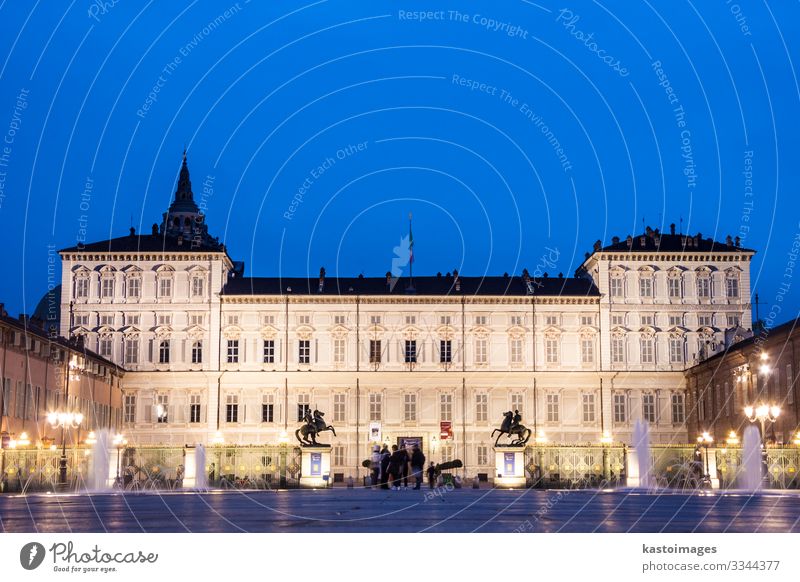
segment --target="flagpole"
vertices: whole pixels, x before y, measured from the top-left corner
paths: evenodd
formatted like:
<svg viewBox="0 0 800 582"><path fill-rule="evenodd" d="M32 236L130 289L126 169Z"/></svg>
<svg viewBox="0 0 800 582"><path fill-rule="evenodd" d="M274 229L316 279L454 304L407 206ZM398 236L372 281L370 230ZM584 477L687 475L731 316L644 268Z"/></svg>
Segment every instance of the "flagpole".
<svg viewBox="0 0 800 582"><path fill-rule="evenodd" d="M413 244L412 221L412 213L409 213L409 277L410 280L409 285L409 289L413 290Z"/></svg>

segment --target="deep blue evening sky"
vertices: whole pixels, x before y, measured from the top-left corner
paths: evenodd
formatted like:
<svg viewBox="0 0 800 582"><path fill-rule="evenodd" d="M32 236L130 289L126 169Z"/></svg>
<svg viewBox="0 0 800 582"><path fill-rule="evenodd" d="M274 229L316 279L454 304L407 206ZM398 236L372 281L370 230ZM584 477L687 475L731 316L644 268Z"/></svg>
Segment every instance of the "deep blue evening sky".
<svg viewBox="0 0 800 582"><path fill-rule="evenodd" d="M729 233L758 251L751 274L764 305L780 305L779 322L798 314L800 282L783 276L798 226L798 147L800 8L796 2L639 1L553 3L512 0L500 2L327 1L307 2L151 2L75 0L71 2L0 2L0 135L0 223L4 260L0 296L10 312L31 311L47 287L48 245L73 246L84 229L87 242L127 234L130 224L147 232L167 206L174 191L183 148L187 147L196 199L204 198L210 227L251 275L315 275L323 264L329 275L385 274L413 211L416 275L458 270L469 275L518 273L557 249L556 272L572 273L595 241L642 231L644 222L664 230L683 219L683 231L724 239ZM410 13L421 8L438 11L422 22ZM783 302L777 303L780 282L791 283ZM745 169L752 170L752 196L747 189Z"/></svg>

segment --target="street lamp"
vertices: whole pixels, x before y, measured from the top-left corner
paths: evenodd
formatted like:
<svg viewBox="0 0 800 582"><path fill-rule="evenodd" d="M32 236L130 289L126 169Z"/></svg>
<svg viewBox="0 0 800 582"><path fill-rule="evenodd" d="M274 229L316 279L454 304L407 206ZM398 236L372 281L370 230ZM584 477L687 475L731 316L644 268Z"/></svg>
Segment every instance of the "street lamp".
<svg viewBox="0 0 800 582"><path fill-rule="evenodd" d="M703 447L705 451L705 470L706 478L710 480L709 460L709 456L708 449L710 445L714 440L708 431L704 431L701 435L697 437L697 441L699 446Z"/></svg>
<svg viewBox="0 0 800 582"><path fill-rule="evenodd" d="M16 445L20 447L25 447L30 445L31 444L27 432L23 431L24 432L21 432L19 437L16 442Z"/></svg>
<svg viewBox="0 0 800 582"><path fill-rule="evenodd" d="M548 442L548 439L544 431L540 429L537 433L536 437L535 438L535 443L538 444L544 444Z"/></svg>
<svg viewBox="0 0 800 582"><path fill-rule="evenodd" d="M87 436L84 442L88 445L94 445L97 441L96 435L94 431L90 431Z"/></svg>
<svg viewBox="0 0 800 582"><path fill-rule="evenodd" d="M800 431L799 429L795 436L793 442L793 444L800 446Z"/></svg>
<svg viewBox="0 0 800 582"><path fill-rule="evenodd" d="M609 445L613 443L613 438L608 430L604 430L600 439L600 443L604 445Z"/></svg>
<svg viewBox="0 0 800 582"><path fill-rule="evenodd" d="M47 418L50 425L54 428L61 428L62 434L62 453L59 462L59 472L60 476L59 480L62 485L66 483L67 477L66 437L66 431L79 427L83 420L83 414L79 412L66 412L61 411L48 413Z"/></svg>
<svg viewBox="0 0 800 582"><path fill-rule="evenodd" d="M127 443L127 441L122 434L116 434L113 439L112 443L116 447L117 451L117 468L116 473L115 486L122 487L122 482L120 472L120 466L121 462L120 457L122 448L124 448Z"/></svg>
<svg viewBox="0 0 800 582"><path fill-rule="evenodd" d="M729 446L734 446L739 444L739 439L735 431L731 430L728 435L726 439L726 444Z"/></svg>

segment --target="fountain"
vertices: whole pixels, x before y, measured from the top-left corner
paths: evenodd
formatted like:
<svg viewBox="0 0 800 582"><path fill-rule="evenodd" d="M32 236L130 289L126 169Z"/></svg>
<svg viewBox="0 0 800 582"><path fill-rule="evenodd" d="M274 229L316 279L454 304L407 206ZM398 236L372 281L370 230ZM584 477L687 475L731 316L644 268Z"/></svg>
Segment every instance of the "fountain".
<svg viewBox="0 0 800 582"><path fill-rule="evenodd" d="M198 444L195 450L195 488L200 489L208 489L208 476L206 472L206 453L204 445Z"/></svg>
<svg viewBox="0 0 800 582"><path fill-rule="evenodd" d="M637 454L639 483L638 488L643 489L649 489L653 487L652 472L652 460L651 456L648 424L640 419L637 419L634 426L633 433L633 444Z"/></svg>
<svg viewBox="0 0 800 582"><path fill-rule="evenodd" d="M744 432L742 454L742 464L743 470L739 478L739 488L750 491L757 491L761 489L762 485L762 459L761 438L758 426L751 425L746 428Z"/></svg>
<svg viewBox="0 0 800 582"><path fill-rule="evenodd" d="M111 490L111 484L109 481L110 468L109 463L109 452L111 448L110 434L107 428L96 432L96 440L92 447L92 451L91 456L87 482L87 490L91 492L101 492Z"/></svg>

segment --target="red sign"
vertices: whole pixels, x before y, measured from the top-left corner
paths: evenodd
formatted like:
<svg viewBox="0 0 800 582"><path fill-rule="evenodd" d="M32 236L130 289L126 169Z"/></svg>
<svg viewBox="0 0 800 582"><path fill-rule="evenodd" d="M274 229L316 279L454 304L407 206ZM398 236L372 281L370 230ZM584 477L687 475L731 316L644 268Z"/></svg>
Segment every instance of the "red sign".
<svg viewBox="0 0 800 582"><path fill-rule="evenodd" d="M452 421L440 421L440 439L444 440L452 438Z"/></svg>

